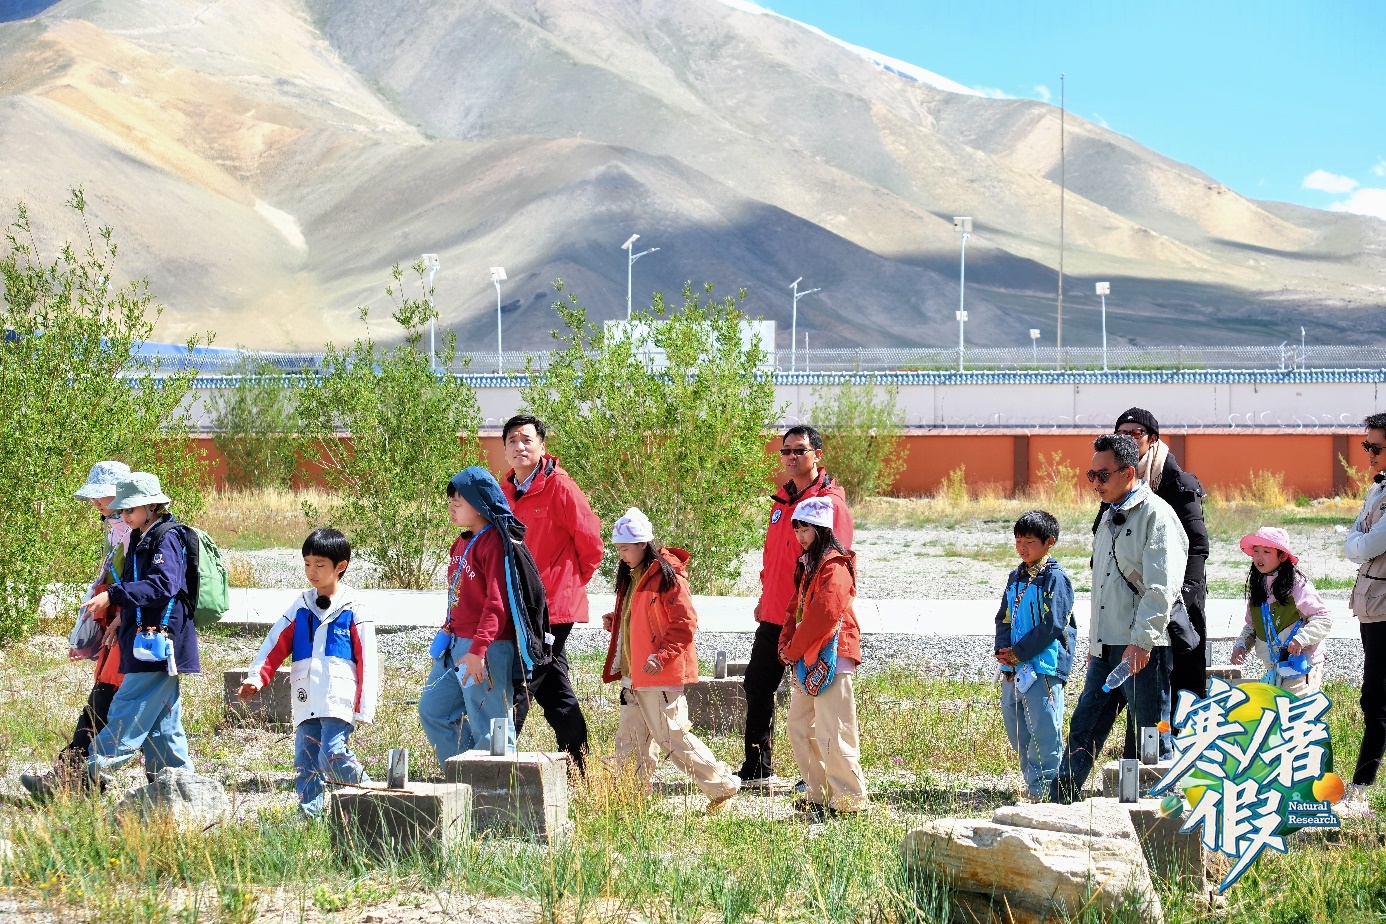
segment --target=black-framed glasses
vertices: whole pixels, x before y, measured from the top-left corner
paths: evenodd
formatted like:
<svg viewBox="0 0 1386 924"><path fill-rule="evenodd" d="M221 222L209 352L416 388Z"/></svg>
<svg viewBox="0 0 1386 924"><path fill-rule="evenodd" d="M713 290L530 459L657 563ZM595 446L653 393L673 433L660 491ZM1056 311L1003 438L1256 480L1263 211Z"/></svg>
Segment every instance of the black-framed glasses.
<svg viewBox="0 0 1386 924"><path fill-rule="evenodd" d="M814 450L810 447L782 447L779 451L780 456L796 456L801 457Z"/></svg>
<svg viewBox="0 0 1386 924"><path fill-rule="evenodd" d="M1086 472L1086 479L1091 483L1101 484L1105 485L1117 472L1109 471L1105 470L1090 470Z"/></svg>
<svg viewBox="0 0 1386 924"><path fill-rule="evenodd" d="M1361 444L1362 448L1370 455L1380 455L1386 452L1386 446L1368 441L1364 440Z"/></svg>

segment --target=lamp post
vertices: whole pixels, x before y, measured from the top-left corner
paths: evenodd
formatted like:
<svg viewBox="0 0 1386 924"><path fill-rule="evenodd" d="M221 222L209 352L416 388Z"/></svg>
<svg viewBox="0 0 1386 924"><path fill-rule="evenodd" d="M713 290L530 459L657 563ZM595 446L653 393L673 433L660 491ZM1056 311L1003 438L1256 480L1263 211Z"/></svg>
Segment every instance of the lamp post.
<svg viewBox="0 0 1386 924"><path fill-rule="evenodd" d="M967 317L964 304L965 254L966 243L972 231L972 217L954 217L954 227L961 235L959 300L959 308L955 315L959 325L958 371L962 373L964 366L964 328Z"/></svg>
<svg viewBox="0 0 1386 924"><path fill-rule="evenodd" d="M1110 286L1109 282L1096 282L1096 293L1101 297L1102 311L1101 309L1102 329L1103 371L1108 371L1108 349L1105 304L1105 296L1110 293Z"/></svg>
<svg viewBox="0 0 1386 924"><path fill-rule="evenodd" d="M651 248L637 254L633 252L633 243L639 239L640 234L632 234L631 237L620 247L628 252L628 275L627 298L627 320L629 321L632 315L632 273L633 263L641 257L650 253L657 252L660 248Z"/></svg>
<svg viewBox="0 0 1386 924"><path fill-rule="evenodd" d="M501 298L500 283L508 278L503 267L493 266L490 270L491 280L496 289L497 305L497 338L498 360L498 373L503 371L502 331Z"/></svg>
<svg viewBox="0 0 1386 924"><path fill-rule="evenodd" d="M799 277L791 285L793 292L791 334L791 372L797 371L797 303L800 298L821 291L821 288L816 288L800 293L797 288L803 277Z"/></svg>
<svg viewBox="0 0 1386 924"><path fill-rule="evenodd" d="M1038 368L1037 342L1041 333L1039 329L1029 329L1029 334L1032 341L1032 347L1034 358L1034 363Z"/></svg>
<svg viewBox="0 0 1386 924"><path fill-rule="evenodd" d="M428 274L428 296L430 309L434 309L433 289L435 276L440 266L438 254L422 254L421 260ZM435 316L430 316L430 369L436 372L436 337ZM432 312L436 316L436 311Z"/></svg>

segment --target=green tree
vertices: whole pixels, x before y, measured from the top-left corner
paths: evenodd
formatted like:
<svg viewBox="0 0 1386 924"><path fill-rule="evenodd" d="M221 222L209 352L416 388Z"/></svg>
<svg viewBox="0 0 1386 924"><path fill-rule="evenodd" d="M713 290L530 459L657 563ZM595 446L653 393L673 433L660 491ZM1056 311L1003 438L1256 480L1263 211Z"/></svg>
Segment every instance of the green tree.
<svg viewBox="0 0 1386 924"><path fill-rule="evenodd" d="M867 497L887 492L904 466L907 452L902 441L905 414L898 404L895 385L878 386L873 378L869 383L857 385L846 379L838 384L817 386L813 392L814 401L807 418L824 435L824 465L843 486L850 503L855 504Z"/></svg>
<svg viewBox="0 0 1386 924"><path fill-rule="evenodd" d="M160 312L146 280L114 283L117 249L112 228L102 226L93 233L83 190L77 189L66 203L76 214L85 243L64 243L56 258L45 263L24 204L6 230L0 260L0 328L0 497L4 497L5 523L0 532L0 645L25 638L36 624L44 591L57 585L61 605L70 606L98 564L100 525L90 506L71 498L94 462L109 458L158 474L181 519L194 517L201 506L205 466L191 444L187 399L196 371L189 369L164 375L157 362L139 365L134 360Z"/></svg>
<svg viewBox="0 0 1386 924"><path fill-rule="evenodd" d="M347 534L364 559L378 565L385 585L409 589L426 588L444 559L455 530L448 519L445 489L450 476L481 459L478 431L481 413L474 390L460 378L431 370L429 356L419 348L428 321L436 316L421 261L412 267L419 279L421 298L407 297L400 265L392 267L393 284L385 289L394 304L393 319L404 331L403 343L387 350L379 347L369 335L346 348L327 347L321 376L299 394L298 415L307 457L321 466L329 486L342 496L335 523ZM455 335L449 334L438 354L439 369L447 369L455 357ZM304 507L310 518L317 519L317 511ZM369 311L362 306L360 316L366 321Z"/></svg>
<svg viewBox="0 0 1386 924"><path fill-rule="evenodd" d="M291 488L297 462L296 419L291 391L283 373L265 359L247 354L230 370L236 381L231 387L214 392L208 403L214 430L213 442L226 460L228 486L240 490L259 487Z"/></svg>
<svg viewBox="0 0 1386 924"><path fill-rule="evenodd" d="M673 312L658 293L651 309L638 311L629 325L608 324L604 329L590 323L575 294L565 296L561 279L554 284L561 297L554 305L568 329L553 333L560 344L543 373L530 369L530 384L521 392L524 405L550 427L550 441L605 523L612 524L629 506L638 506L651 518L658 541L691 551L690 580L701 591L728 591L736 583L742 555L761 541L765 500L777 464L765 453L766 433L778 417L772 382L762 371L767 356L758 343L743 344L740 299L712 299L712 285L705 286L706 302L686 284L681 309Z"/></svg>

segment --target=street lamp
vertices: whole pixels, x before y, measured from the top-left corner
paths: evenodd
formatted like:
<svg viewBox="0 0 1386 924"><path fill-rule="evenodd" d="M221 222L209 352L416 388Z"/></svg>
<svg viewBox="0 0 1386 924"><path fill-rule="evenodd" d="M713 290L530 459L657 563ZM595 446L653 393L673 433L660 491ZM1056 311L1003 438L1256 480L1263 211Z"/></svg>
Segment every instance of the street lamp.
<svg viewBox="0 0 1386 924"><path fill-rule="evenodd" d="M965 253L966 243L972 231L972 217L954 217L954 226L961 236L959 308L955 315L959 325L958 371L963 372L964 356L964 328L967 317L964 305Z"/></svg>
<svg viewBox="0 0 1386 924"><path fill-rule="evenodd" d="M633 243L639 239L640 234L634 234L620 247L628 251L628 275L627 298L627 320L629 321L632 315L632 271L633 263L641 257L650 253L657 252L660 248L651 248L637 254L633 252Z"/></svg>
<svg viewBox="0 0 1386 924"><path fill-rule="evenodd" d="M433 288L435 276L440 265L438 254L422 254L421 260L428 273L428 296L430 309L434 309ZM430 322L430 369L436 372L436 342L435 311L431 311Z"/></svg>
<svg viewBox="0 0 1386 924"><path fill-rule="evenodd" d="M821 288L816 288L800 293L797 288L803 277L799 277L791 285L793 292L791 336L791 372L797 371L797 303L800 298L821 291Z"/></svg>
<svg viewBox="0 0 1386 924"><path fill-rule="evenodd" d="M497 299L497 337L498 359L498 373L503 371L502 332L501 299L500 283L508 278L503 267L493 266L490 270L491 280L495 286Z"/></svg>
<svg viewBox="0 0 1386 924"><path fill-rule="evenodd" d="M1034 363L1038 368L1037 342L1041 333L1039 329L1029 329L1029 334L1032 341L1032 346L1034 357Z"/></svg>
<svg viewBox="0 0 1386 924"><path fill-rule="evenodd" d="M1105 304L1105 296L1110 293L1110 286L1109 282L1096 282L1096 293L1101 297L1102 303L1102 338L1103 360L1103 370L1108 372L1107 335Z"/></svg>

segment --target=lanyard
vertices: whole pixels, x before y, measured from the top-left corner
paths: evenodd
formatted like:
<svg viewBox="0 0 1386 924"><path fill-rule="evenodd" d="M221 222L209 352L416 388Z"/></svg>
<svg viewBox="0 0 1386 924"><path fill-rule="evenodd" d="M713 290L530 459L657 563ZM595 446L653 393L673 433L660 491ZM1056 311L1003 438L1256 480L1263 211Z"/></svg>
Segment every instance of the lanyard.
<svg viewBox="0 0 1386 924"><path fill-rule="evenodd" d="M176 599L176 594L171 596L161 619L161 628L167 628L172 608ZM138 565L138 553L131 553L131 560L133 575L133 581L139 582ZM142 607L136 606L136 631L141 628L142 616ZM117 584L121 583L117 576Z"/></svg>
<svg viewBox="0 0 1386 924"><path fill-rule="evenodd" d="M457 587L471 548L482 535L492 528L493 524L489 524L480 531L474 534L465 547L451 582L447 602L447 610L445 614L445 621L450 622L453 608L457 602Z"/></svg>

